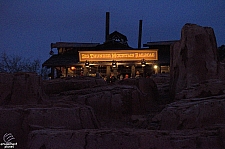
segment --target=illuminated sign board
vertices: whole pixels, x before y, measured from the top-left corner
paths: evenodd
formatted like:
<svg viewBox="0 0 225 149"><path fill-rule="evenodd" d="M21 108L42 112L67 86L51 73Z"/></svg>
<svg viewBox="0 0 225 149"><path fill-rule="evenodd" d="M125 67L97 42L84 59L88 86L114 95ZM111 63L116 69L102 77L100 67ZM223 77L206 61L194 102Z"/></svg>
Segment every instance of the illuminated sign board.
<svg viewBox="0 0 225 149"><path fill-rule="evenodd" d="M134 61L143 59L148 60L158 60L158 50L154 49L148 49L144 50L113 50L95 51L79 51L79 59L81 62L84 61L110 61L114 60L119 61Z"/></svg>

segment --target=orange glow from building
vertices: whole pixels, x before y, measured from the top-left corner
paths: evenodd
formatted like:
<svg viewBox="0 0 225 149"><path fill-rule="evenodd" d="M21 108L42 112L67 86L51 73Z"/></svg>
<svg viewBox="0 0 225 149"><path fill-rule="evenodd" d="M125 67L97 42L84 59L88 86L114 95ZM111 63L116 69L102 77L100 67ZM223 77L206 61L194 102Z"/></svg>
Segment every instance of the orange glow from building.
<svg viewBox="0 0 225 149"><path fill-rule="evenodd" d="M70 69L72 70L76 70L76 67L72 66Z"/></svg>

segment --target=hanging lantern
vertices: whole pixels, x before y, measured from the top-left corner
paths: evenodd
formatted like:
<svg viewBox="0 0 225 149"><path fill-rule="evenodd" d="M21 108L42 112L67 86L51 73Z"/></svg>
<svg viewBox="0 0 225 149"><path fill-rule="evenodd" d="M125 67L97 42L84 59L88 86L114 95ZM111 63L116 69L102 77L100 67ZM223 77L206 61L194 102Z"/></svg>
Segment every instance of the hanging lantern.
<svg viewBox="0 0 225 149"><path fill-rule="evenodd" d="M112 66L114 68L118 67L116 65L116 63L113 59Z"/></svg>
<svg viewBox="0 0 225 149"><path fill-rule="evenodd" d="M141 62L141 66L144 67L146 66L146 61L143 59Z"/></svg>
<svg viewBox="0 0 225 149"><path fill-rule="evenodd" d="M76 70L76 68L77 67L73 66L70 68L72 71Z"/></svg>
<svg viewBox="0 0 225 149"><path fill-rule="evenodd" d="M85 67L89 67L89 63L86 59L85 66Z"/></svg>

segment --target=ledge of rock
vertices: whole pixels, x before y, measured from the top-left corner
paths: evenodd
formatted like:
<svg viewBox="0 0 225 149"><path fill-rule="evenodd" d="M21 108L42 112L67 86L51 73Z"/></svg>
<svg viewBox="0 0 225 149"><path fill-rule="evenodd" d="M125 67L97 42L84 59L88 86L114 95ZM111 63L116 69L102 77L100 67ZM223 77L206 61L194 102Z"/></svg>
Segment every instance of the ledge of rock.
<svg viewBox="0 0 225 149"><path fill-rule="evenodd" d="M183 99L179 101L169 104L160 114L156 115L153 119L153 121L159 124L159 129L164 130L170 130L193 129L206 128L216 126L221 124L225 124L225 95L220 95L222 96L214 96L206 98L201 98Z"/></svg>
<svg viewBox="0 0 225 149"><path fill-rule="evenodd" d="M44 90L46 94L59 94L61 92L72 90L78 90L87 88L91 88L101 86L107 85L106 81L103 80L105 79L90 77L73 77L69 78L61 78L52 80L44 81L43 86L43 90Z"/></svg>
<svg viewBox="0 0 225 149"><path fill-rule="evenodd" d="M12 133L14 137L18 143L18 148L24 148L25 145L26 147L28 133L33 130L46 129L66 129L70 130L89 129L95 129L99 128L99 123L96 118L91 107L88 107L83 105L79 105L73 104L66 107L54 106L56 107L40 106L10 106L0 108L0 136L2 136L6 133Z"/></svg>
<svg viewBox="0 0 225 149"><path fill-rule="evenodd" d="M142 81L139 80L138 82L147 83L143 86L147 87L144 89L139 89L136 85L132 85L112 84L105 86L83 89L79 90L75 90L64 92L63 92L59 95L68 99L66 100L71 100L77 103L86 105L91 106L94 110L98 118L108 118L106 119L114 118L119 119L125 116L130 115L142 114L153 110L157 110L156 104L157 102L157 98L156 98L158 94L156 86L152 86L145 80L151 80L149 79L142 79ZM130 82L134 81L132 82L135 84L136 80L131 80ZM148 84L149 86L145 85Z"/></svg>
<svg viewBox="0 0 225 149"><path fill-rule="evenodd" d="M99 129L100 130L76 130L78 131L70 130L38 130L34 131L29 134L28 149L38 149L42 148L49 149L53 148L56 149L68 148L75 149L116 149L120 148L139 149L145 149L149 148L160 149L191 148L195 148L204 149L209 148L218 149L222 149L225 144L224 140L222 139L222 135L224 135L224 127L219 129L214 129L206 131L202 130L196 130L170 131L155 131L139 129L140 130L126 129L115 129L111 130L107 129L103 130Z"/></svg>

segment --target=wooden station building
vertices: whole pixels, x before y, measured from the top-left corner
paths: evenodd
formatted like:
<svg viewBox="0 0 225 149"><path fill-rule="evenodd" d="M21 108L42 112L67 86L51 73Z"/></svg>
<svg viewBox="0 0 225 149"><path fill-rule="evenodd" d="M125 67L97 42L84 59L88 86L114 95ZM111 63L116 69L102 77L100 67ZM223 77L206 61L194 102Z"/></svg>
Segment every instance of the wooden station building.
<svg viewBox="0 0 225 149"><path fill-rule="evenodd" d="M110 34L109 33L109 13L106 13L106 39L103 44L97 43L85 43L65 42L61 42L51 43L51 48L50 55L52 56L41 65L45 67L51 68L51 72L50 77L53 78L59 77L78 76L82 75L87 76L94 76L99 73L103 76L106 76L122 74L124 77L126 73L131 77L135 77L137 71L143 76L154 73L169 72L169 65L170 45L174 41L168 42L163 42L153 43L149 42L143 46L148 48L140 48L135 49L129 46L127 42L128 41L126 36L116 31ZM53 54L55 49L57 49L57 54ZM140 33L140 27L139 29L139 35ZM140 40L138 44L140 45Z"/></svg>
<svg viewBox="0 0 225 149"><path fill-rule="evenodd" d="M43 65L44 66L51 68L51 78L59 77L61 75L65 77L70 76L84 75L95 76L97 72L104 76L109 76L112 72L115 76L119 73L123 75L127 74L131 77L135 77L136 71L140 71L141 75L145 75L145 73L152 73L152 65L157 64L158 56L158 49L134 49L130 47L127 43L127 38L122 34L116 31L109 35L108 40L102 44L96 43L80 43L60 42L52 43L50 52L52 55L49 59L44 62ZM55 47L57 50L57 54L53 54L53 50Z"/></svg>

